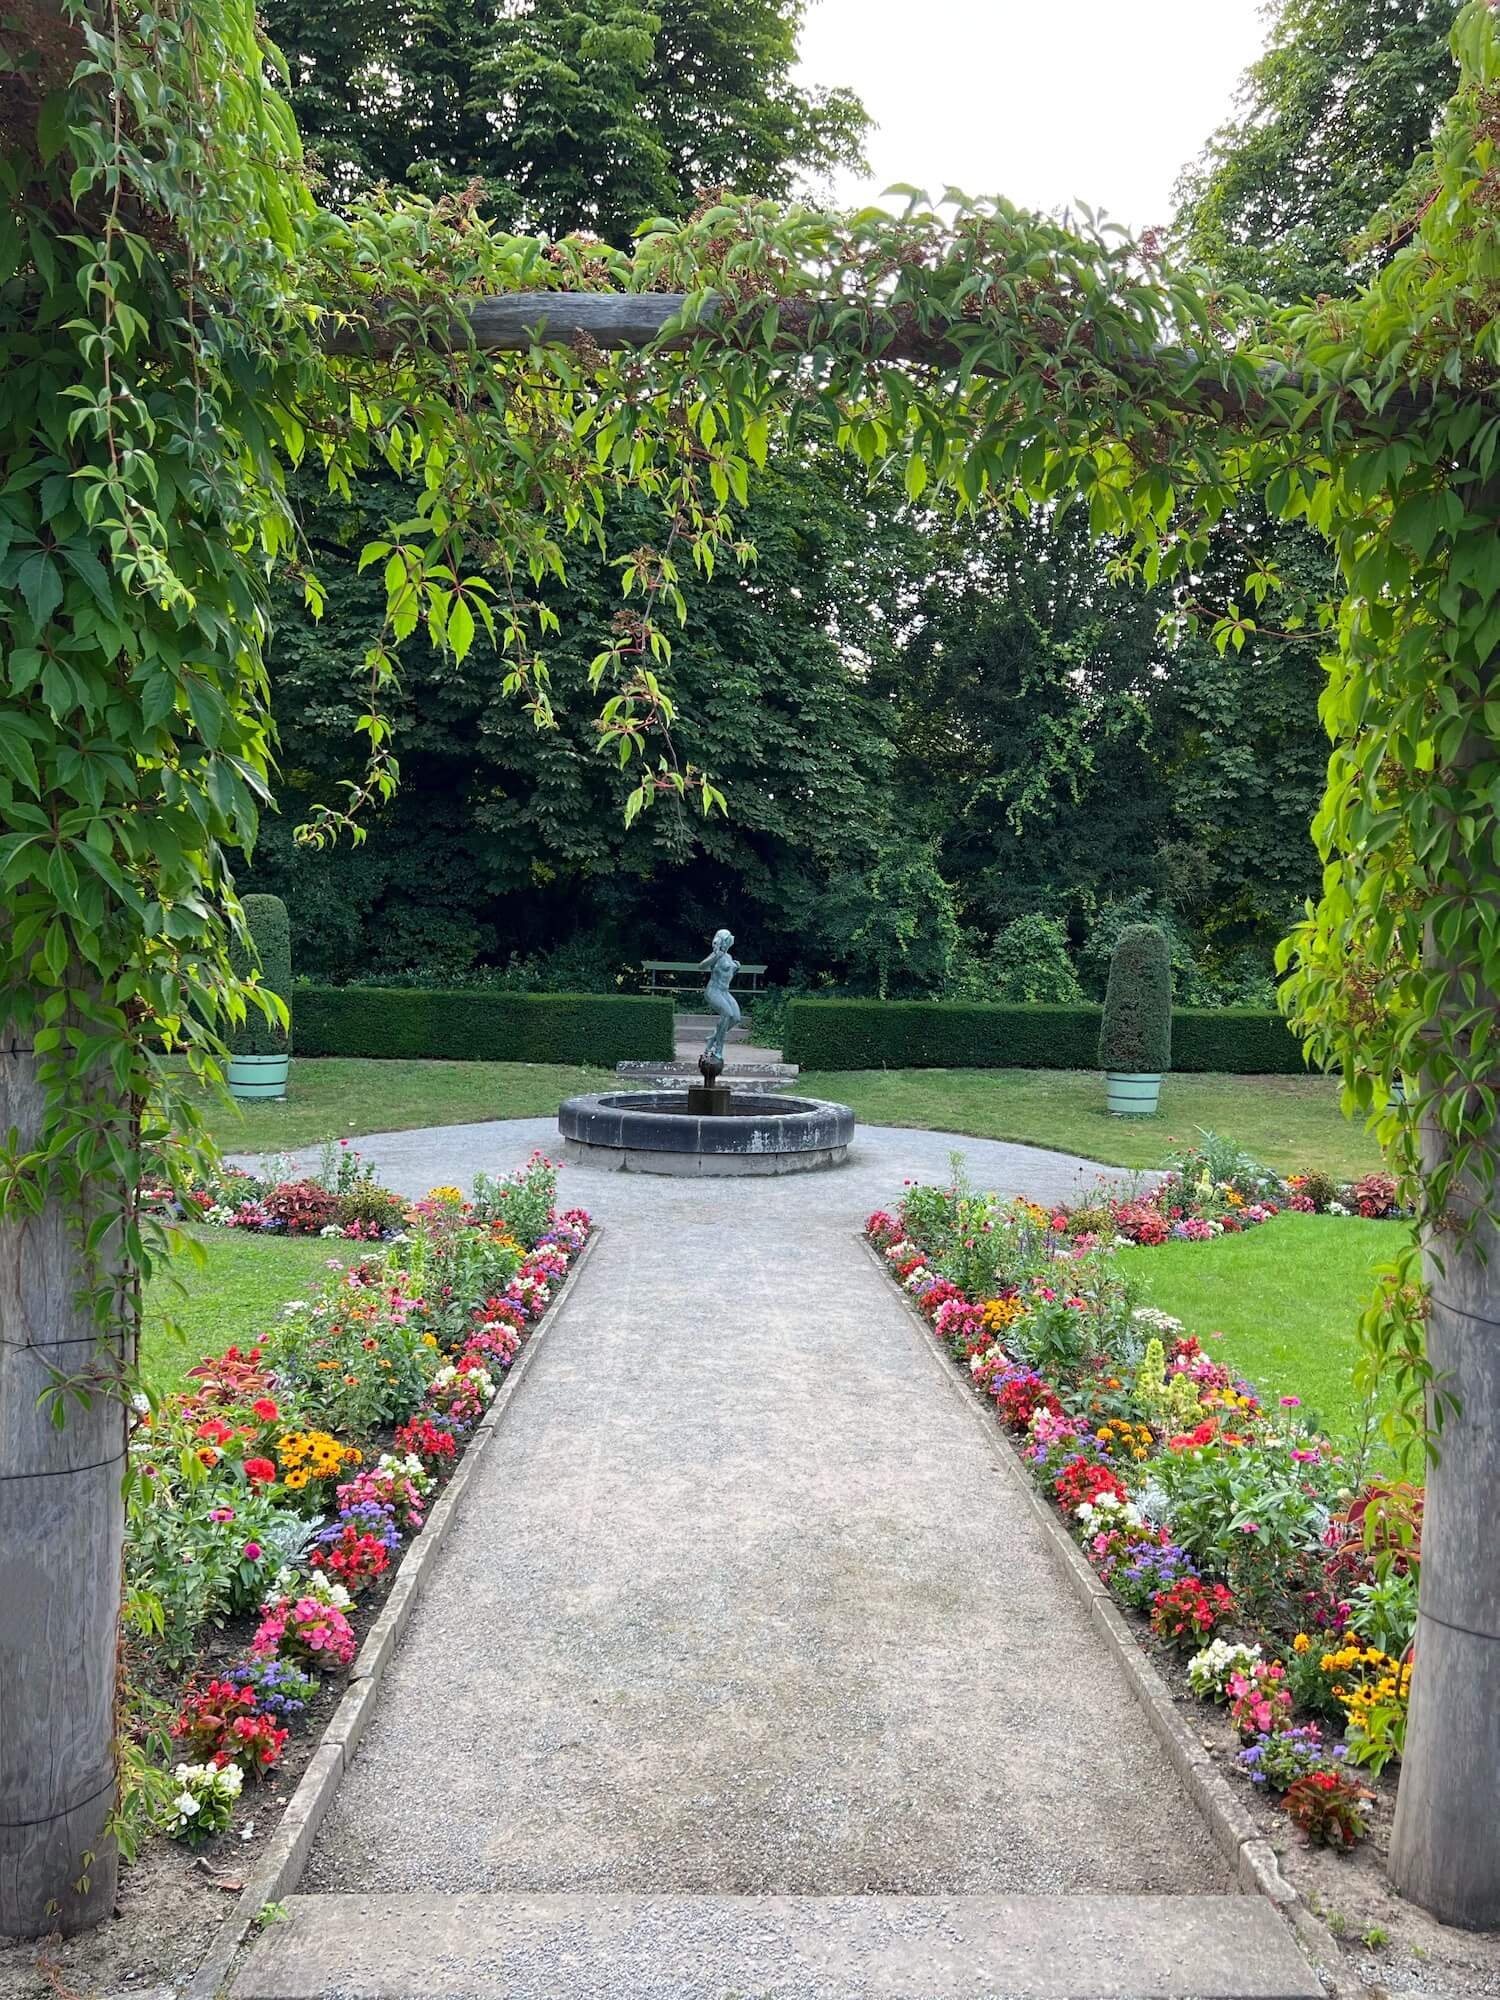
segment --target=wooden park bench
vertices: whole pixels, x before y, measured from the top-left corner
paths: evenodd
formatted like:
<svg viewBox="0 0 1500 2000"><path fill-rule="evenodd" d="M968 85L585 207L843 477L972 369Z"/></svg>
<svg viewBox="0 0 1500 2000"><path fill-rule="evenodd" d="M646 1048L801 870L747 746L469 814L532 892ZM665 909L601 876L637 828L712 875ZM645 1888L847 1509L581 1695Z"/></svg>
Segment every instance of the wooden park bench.
<svg viewBox="0 0 1500 2000"><path fill-rule="evenodd" d="M644 990L653 995L673 995L681 993L700 992L706 983L707 971L702 962L689 962L648 960L643 962L642 971L647 981ZM753 994L761 990L767 967L763 964L742 964L735 976L734 986L736 990Z"/></svg>

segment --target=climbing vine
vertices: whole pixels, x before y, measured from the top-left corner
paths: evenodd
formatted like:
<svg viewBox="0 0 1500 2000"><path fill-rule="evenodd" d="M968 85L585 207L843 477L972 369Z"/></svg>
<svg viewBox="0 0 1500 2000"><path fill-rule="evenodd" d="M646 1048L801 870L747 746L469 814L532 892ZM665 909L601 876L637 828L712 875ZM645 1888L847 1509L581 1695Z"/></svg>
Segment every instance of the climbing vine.
<svg viewBox="0 0 1500 2000"><path fill-rule="evenodd" d="M1326 861L1324 894L1286 947L1287 1003L1314 1056L1343 1066L1346 1100L1402 1152L1427 1241L1494 1207L1493 997L1500 977L1494 665L1500 638L1497 448L1497 31L1485 0L1469 0L1454 33L1462 79L1399 250L1359 299L1287 313L1092 225L1044 220L998 202L841 216L724 199L681 224L648 223L629 258L590 241L547 245L495 231L472 199L365 201L336 216L315 205L249 0L170 0L152 9L29 1L27 46L4 52L0 327L11 362L0 384L0 621L7 675L0 746L0 985L10 1017L33 1036L51 1108L40 1144L4 1154L0 1198L11 1213L61 1194L100 1247L123 1218L130 1266L154 1252L130 1205L149 1119L197 1129L178 1076L217 1077L225 1025L270 999L235 979L226 952L240 925L231 856L249 850L275 781L264 663L269 577L289 569L316 612L320 589L286 492L288 466L315 464L338 493L377 463L401 479L407 508L362 554L384 576L386 612L362 662L366 776L304 829L313 842L348 836L399 781L388 715L404 642L419 628L454 661L491 646L505 687L547 728L552 617L536 590L581 538L603 547L608 497L629 486L660 505L660 541L620 552L621 610L594 657L601 750L625 768L631 817L661 794L721 806L710 775L680 768L672 753L671 642L683 565L752 558L734 522L775 430L818 418L868 467L898 465L910 498L1030 511L1076 493L1142 581L1170 586L1196 617L1211 525L1248 493L1330 539L1343 577L1323 709L1333 748L1316 835ZM654 290L684 299L661 341L624 354L553 340L498 359L473 341L470 306L496 293ZM1413 1400L1427 1388L1418 1292L1401 1271L1369 1324L1372 1360ZM1281 588L1269 563L1255 574L1252 603L1209 613L1218 644L1241 644ZM1404 1071L1433 1138L1420 1159L1393 1092ZM96 1290L102 1319L120 1310L115 1263Z"/></svg>

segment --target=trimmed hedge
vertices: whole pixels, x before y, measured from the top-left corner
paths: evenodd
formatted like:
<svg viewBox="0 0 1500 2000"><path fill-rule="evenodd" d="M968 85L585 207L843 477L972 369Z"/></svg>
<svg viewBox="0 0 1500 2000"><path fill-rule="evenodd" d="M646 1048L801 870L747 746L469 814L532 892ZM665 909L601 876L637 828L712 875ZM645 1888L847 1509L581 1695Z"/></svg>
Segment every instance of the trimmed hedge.
<svg viewBox="0 0 1500 2000"><path fill-rule="evenodd" d="M258 970L261 985L292 1008L292 976L289 916L282 898L269 894L246 894L242 907L253 950L236 941L230 944L229 957L234 971L242 980ZM270 1021L258 1006L248 1006L245 1021L226 1035L232 1054L242 1056L278 1056L290 1053L291 1033Z"/></svg>
<svg viewBox="0 0 1500 2000"><path fill-rule="evenodd" d="M670 1060L674 1051L673 1007L670 1000L640 996L513 993L501 991L311 987L298 987L295 996L299 1052L307 1056L572 1063L611 1067L621 1060Z"/></svg>
<svg viewBox="0 0 1500 2000"><path fill-rule="evenodd" d="M1126 927L1115 944L1104 1003L1097 1058L1098 1066L1107 1072L1161 1075L1172 1068L1172 986L1168 945L1165 935L1157 926L1143 924Z"/></svg>
<svg viewBox="0 0 1500 2000"><path fill-rule="evenodd" d="M1102 1010L1098 1005L1001 1005L955 1002L897 1002L795 999L788 1004L783 1057L807 1069L836 1070L935 1067L958 1068L1058 1068L1096 1070ZM1306 1067L1298 1043L1280 1014L1251 1009L1175 1010L1173 1016L1173 1070L1257 1074L1302 1074Z"/></svg>

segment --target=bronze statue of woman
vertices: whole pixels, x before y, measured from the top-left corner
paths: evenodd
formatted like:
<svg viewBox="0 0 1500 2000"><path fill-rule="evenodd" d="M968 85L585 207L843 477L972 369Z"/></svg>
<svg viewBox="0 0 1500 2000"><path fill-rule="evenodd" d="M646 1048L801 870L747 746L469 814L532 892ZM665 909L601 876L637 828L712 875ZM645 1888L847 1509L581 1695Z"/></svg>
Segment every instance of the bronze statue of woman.
<svg viewBox="0 0 1500 2000"><path fill-rule="evenodd" d="M730 990L730 983L740 967L731 955L734 938L730 931L720 928L714 936L710 953L701 963L700 969L710 969L705 995L707 1005L718 1018L707 1040L704 1060L723 1066L726 1034L741 1018L740 1009Z"/></svg>

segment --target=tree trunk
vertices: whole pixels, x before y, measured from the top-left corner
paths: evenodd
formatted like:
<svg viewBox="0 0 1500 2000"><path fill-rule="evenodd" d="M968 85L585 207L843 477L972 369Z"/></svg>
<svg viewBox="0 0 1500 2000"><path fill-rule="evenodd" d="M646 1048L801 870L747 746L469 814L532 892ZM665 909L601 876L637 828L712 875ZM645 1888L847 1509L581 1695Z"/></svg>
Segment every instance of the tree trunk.
<svg viewBox="0 0 1500 2000"><path fill-rule="evenodd" d="M76 1251L62 1206L52 1199L40 1214L0 1221L0 1935L26 1938L87 1928L112 1912L118 1859L106 1827L115 1802L115 1697L124 1523L123 1478L127 1431L126 1410L107 1385L117 1378L124 1335L105 1336L73 1297L79 1282ZM0 1027L0 1136L17 1129L24 1149L40 1132L44 1106L27 1032ZM100 1386L86 1407L70 1395L61 1428L38 1400L58 1376L92 1376Z"/></svg>

